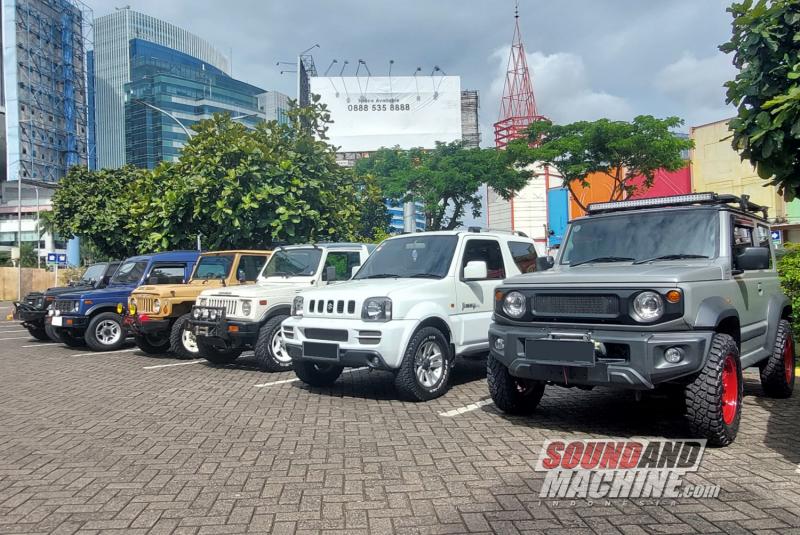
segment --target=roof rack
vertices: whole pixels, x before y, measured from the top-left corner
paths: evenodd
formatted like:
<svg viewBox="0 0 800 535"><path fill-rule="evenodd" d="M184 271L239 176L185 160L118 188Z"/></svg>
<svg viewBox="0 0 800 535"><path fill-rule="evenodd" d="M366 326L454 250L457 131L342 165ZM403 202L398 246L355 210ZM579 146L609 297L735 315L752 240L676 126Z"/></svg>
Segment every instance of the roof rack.
<svg viewBox="0 0 800 535"><path fill-rule="evenodd" d="M761 212L763 219L767 219L768 207L749 202L749 195L736 196L731 194L718 194L711 192L631 200L610 202L592 203L588 205L587 212L591 214L630 210L641 208L698 205L717 205L721 204L736 205L742 211L757 215L757 212Z"/></svg>
<svg viewBox="0 0 800 535"><path fill-rule="evenodd" d="M467 228L468 232L476 233L487 232L510 234L522 237L528 238L527 234L521 231L516 230L496 229L490 229L484 228L477 226L471 226Z"/></svg>

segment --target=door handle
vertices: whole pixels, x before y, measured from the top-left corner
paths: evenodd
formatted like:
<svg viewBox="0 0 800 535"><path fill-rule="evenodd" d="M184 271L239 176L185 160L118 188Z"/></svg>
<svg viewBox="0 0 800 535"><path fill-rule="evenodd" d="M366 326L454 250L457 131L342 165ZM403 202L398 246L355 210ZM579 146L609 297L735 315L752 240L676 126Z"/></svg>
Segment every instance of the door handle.
<svg viewBox="0 0 800 535"><path fill-rule="evenodd" d="M759 295L763 295L763 289L762 284L763 283L759 282L757 284L757 290Z"/></svg>

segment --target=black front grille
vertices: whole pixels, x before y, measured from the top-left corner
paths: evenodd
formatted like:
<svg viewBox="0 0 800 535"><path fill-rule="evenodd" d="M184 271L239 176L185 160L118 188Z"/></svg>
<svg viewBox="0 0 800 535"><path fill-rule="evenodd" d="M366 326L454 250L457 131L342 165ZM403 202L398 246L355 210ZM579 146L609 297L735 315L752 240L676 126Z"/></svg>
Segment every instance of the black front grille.
<svg viewBox="0 0 800 535"><path fill-rule="evenodd" d="M348 339L348 331L344 330L313 328L306 328L304 331L305 337L309 339L346 342Z"/></svg>
<svg viewBox="0 0 800 535"><path fill-rule="evenodd" d="M619 315L619 296L613 295L536 294L533 299L533 311L536 316L605 316L610 317Z"/></svg>

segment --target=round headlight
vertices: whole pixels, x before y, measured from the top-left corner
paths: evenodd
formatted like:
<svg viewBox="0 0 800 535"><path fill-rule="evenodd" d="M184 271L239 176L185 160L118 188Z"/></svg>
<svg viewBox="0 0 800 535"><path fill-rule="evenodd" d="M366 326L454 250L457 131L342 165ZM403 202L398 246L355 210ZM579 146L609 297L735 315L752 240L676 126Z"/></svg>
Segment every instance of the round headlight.
<svg viewBox="0 0 800 535"><path fill-rule="evenodd" d="M526 313L526 300L524 295L517 291L513 291L506 295L503 301L503 309L504 313L513 318L520 318Z"/></svg>
<svg viewBox="0 0 800 535"><path fill-rule="evenodd" d="M664 305L663 300L658 293L651 291L640 292L634 299L633 304L633 315L636 320L642 322L650 322L658 320L663 314L664 310Z"/></svg>
<svg viewBox="0 0 800 535"><path fill-rule="evenodd" d="M248 316L250 315L252 309L251 302L250 300L243 300L242 303L242 311L243 315Z"/></svg>
<svg viewBox="0 0 800 535"><path fill-rule="evenodd" d="M201 313L201 309L195 307L194 309L193 307L192 314L193 318L197 319L199 318Z"/></svg>
<svg viewBox="0 0 800 535"><path fill-rule="evenodd" d="M160 313L161 309L161 304L159 299L155 299L153 303L153 312L157 314Z"/></svg>
<svg viewBox="0 0 800 535"><path fill-rule="evenodd" d="M201 311L201 315L203 319L207 319L209 316L209 309L202 309Z"/></svg>
<svg viewBox="0 0 800 535"><path fill-rule="evenodd" d="M212 321L217 319L217 316L218 314L216 309L210 309L208 312L209 319L212 320Z"/></svg>

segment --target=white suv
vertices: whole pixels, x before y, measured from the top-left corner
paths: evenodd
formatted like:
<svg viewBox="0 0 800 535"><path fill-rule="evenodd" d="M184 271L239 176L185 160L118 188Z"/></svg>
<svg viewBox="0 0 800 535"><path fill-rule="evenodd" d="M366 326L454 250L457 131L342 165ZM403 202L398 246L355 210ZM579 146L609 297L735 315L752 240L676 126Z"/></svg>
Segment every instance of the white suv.
<svg viewBox="0 0 800 535"><path fill-rule="evenodd" d="M371 244L347 243L312 244L277 247L262 269L255 285L210 288L200 293L191 314L190 327L195 336L200 355L213 363L224 364L232 362L246 349L253 349L259 368L264 371L279 371L291 368L291 359L282 348L280 328L281 322L288 317L293 298L302 290L322 286L349 279L354 269L364 263L375 246Z"/></svg>
<svg viewBox="0 0 800 535"><path fill-rule="evenodd" d="M485 356L488 351L488 332L494 305L494 289L507 277L534 270L538 255L533 241L522 234L472 230L417 233L390 238L380 244L350 282L333 287L308 290L294 298L291 317L283 321L283 337L286 350L293 360L295 372L302 381L313 386L324 386L336 380L345 367L367 367L396 372L395 385L403 397L414 400L434 399L446 391L455 356Z"/></svg>

